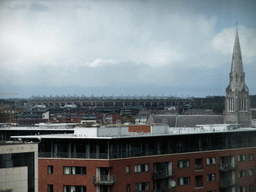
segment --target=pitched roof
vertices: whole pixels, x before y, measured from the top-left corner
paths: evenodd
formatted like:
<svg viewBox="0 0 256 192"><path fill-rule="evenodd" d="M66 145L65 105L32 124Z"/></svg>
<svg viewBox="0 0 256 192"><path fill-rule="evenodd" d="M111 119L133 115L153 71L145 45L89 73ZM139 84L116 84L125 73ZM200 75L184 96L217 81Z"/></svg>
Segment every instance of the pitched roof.
<svg viewBox="0 0 256 192"><path fill-rule="evenodd" d="M222 124L224 123L224 119L223 115L177 115L179 116L173 115L151 115L148 121L148 123L160 123L167 122L167 124L171 127L175 127L175 123L176 125L177 123L176 127L195 127L196 125L205 124Z"/></svg>

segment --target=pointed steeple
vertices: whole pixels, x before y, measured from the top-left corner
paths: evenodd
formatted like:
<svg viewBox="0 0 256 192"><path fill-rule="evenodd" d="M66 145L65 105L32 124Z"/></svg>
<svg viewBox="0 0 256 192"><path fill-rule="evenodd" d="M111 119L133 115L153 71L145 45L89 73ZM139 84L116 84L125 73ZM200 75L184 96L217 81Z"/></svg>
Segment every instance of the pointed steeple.
<svg viewBox="0 0 256 192"><path fill-rule="evenodd" d="M234 72L243 73L243 68L241 52L240 44L239 39L238 31L238 27L236 27L236 34L235 41L233 49L233 53L231 69L231 73L236 73Z"/></svg>
<svg viewBox="0 0 256 192"><path fill-rule="evenodd" d="M230 76L230 82L228 87L227 90L233 91L237 90L238 91L243 91L241 90L247 91L248 89L248 88L245 83L245 74L243 70L243 66L241 52L240 44L239 39L238 31L238 27L237 26L236 31L235 41L234 43L232 59L231 69Z"/></svg>
<svg viewBox="0 0 256 192"><path fill-rule="evenodd" d="M238 28L236 28L236 32L235 41L233 49L232 62L231 66L230 79L228 87L226 89L225 107L224 116L224 123L233 124L240 124L242 127L251 126L251 114L250 105L249 90L246 84L245 83L245 74L243 70L243 66L239 38L238 32Z"/></svg>

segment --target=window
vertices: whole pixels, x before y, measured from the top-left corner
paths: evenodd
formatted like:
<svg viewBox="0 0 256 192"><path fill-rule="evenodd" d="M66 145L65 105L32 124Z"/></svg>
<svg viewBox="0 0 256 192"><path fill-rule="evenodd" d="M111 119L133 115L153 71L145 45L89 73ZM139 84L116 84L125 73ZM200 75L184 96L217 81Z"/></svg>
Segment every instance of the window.
<svg viewBox="0 0 256 192"><path fill-rule="evenodd" d="M195 159L195 170L202 170L203 168L203 159Z"/></svg>
<svg viewBox="0 0 256 192"><path fill-rule="evenodd" d="M215 174L208 174L207 176L207 180L208 182L215 181Z"/></svg>
<svg viewBox="0 0 256 192"><path fill-rule="evenodd" d="M130 172L130 166L126 166L126 173L129 174Z"/></svg>
<svg viewBox="0 0 256 192"><path fill-rule="evenodd" d="M47 170L48 172L48 174L53 174L53 166L51 166L49 165Z"/></svg>
<svg viewBox="0 0 256 192"><path fill-rule="evenodd" d="M254 155L255 154L251 153L249 155L249 161L255 160L254 159Z"/></svg>
<svg viewBox="0 0 256 192"><path fill-rule="evenodd" d="M246 159L246 154L242 154L238 155L238 161L245 161Z"/></svg>
<svg viewBox="0 0 256 192"><path fill-rule="evenodd" d="M182 186L185 185L189 185L190 183L190 177L185 177L181 178L178 178L178 185Z"/></svg>
<svg viewBox="0 0 256 192"><path fill-rule="evenodd" d="M189 160L181 160L179 161L178 162L178 168L185 168L190 166L190 164Z"/></svg>
<svg viewBox="0 0 256 192"><path fill-rule="evenodd" d="M238 192L246 192L246 186L241 186L238 188Z"/></svg>
<svg viewBox="0 0 256 192"><path fill-rule="evenodd" d="M130 192L130 184L127 184L126 187L126 192Z"/></svg>
<svg viewBox="0 0 256 192"><path fill-rule="evenodd" d="M47 189L48 187L47 191L48 189L48 192L53 192L53 185L52 184L48 184Z"/></svg>
<svg viewBox="0 0 256 192"><path fill-rule="evenodd" d="M238 177L240 178L241 177L245 177L246 175L246 170L240 170L242 171L238 171Z"/></svg>
<svg viewBox="0 0 256 192"><path fill-rule="evenodd" d="M147 164L138 164L140 165L135 165L134 170L135 173L144 172L148 172L149 170L149 165Z"/></svg>
<svg viewBox="0 0 256 192"><path fill-rule="evenodd" d="M139 191L145 191L149 190L149 183L147 182L143 182L145 183L136 183L135 186L135 190L136 192Z"/></svg>
<svg viewBox="0 0 256 192"><path fill-rule="evenodd" d="M86 186L74 186L64 185L63 188L63 192L86 192Z"/></svg>
<svg viewBox="0 0 256 192"><path fill-rule="evenodd" d="M81 175L85 175L86 173L86 167L70 167L66 166L64 167L63 168L63 173L66 174Z"/></svg>
<svg viewBox="0 0 256 192"><path fill-rule="evenodd" d="M216 161L215 157L210 157L206 159L207 166L208 165L215 165L216 163Z"/></svg>
<svg viewBox="0 0 256 192"><path fill-rule="evenodd" d="M254 170L252 169L250 169L248 173L250 177L251 176L254 176Z"/></svg>
<svg viewBox="0 0 256 192"><path fill-rule="evenodd" d="M200 176L196 176L195 179L195 187L203 187L203 177L201 174Z"/></svg>
<svg viewBox="0 0 256 192"><path fill-rule="evenodd" d="M254 190L254 184L250 184L252 185L249 185L249 192L253 192Z"/></svg>

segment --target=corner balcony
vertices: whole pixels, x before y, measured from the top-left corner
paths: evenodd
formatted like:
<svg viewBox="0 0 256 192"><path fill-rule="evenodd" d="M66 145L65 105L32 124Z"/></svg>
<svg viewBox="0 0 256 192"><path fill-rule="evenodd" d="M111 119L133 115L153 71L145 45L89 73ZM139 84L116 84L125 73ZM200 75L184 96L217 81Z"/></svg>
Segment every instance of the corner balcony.
<svg viewBox="0 0 256 192"><path fill-rule="evenodd" d="M93 176L92 179L93 184L98 185L112 185L116 183L116 176L100 175L102 176Z"/></svg>
<svg viewBox="0 0 256 192"><path fill-rule="evenodd" d="M233 187L237 185L238 185L238 180L236 179L230 179L226 180L220 180L219 187L222 188L228 188Z"/></svg>
<svg viewBox="0 0 256 192"><path fill-rule="evenodd" d="M222 172L234 171L238 169L238 167L237 163L226 163L228 164L223 164L223 165L219 167L219 171Z"/></svg>
<svg viewBox="0 0 256 192"><path fill-rule="evenodd" d="M174 177L176 172L175 171L173 168L171 172L162 170L158 170L153 172L152 179L163 179L167 178Z"/></svg>

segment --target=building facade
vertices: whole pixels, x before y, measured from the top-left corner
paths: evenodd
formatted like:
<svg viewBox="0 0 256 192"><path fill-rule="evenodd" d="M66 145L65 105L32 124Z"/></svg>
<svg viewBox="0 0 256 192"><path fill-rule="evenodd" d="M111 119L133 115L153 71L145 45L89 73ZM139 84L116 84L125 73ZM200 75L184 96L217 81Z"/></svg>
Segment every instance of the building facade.
<svg viewBox="0 0 256 192"><path fill-rule="evenodd" d="M255 179L255 174L256 130L251 128L236 128L224 125L222 126L203 126L195 128L170 128L166 126L141 126L75 128L74 134L45 135L23 136L13 136L12 138L34 141L40 140L39 149L39 191L60 192L79 191L113 192L128 191L132 192L147 191L163 192L164 191L189 192L193 191L206 192L214 191L221 192L254 191Z"/></svg>
<svg viewBox="0 0 256 192"><path fill-rule="evenodd" d="M0 192L38 192L38 144L10 143L1 142L0 145Z"/></svg>
<svg viewBox="0 0 256 192"><path fill-rule="evenodd" d="M245 83L245 74L243 68L242 58L239 40L238 31L237 29L236 34L235 41L233 51L231 70L229 78L229 84L227 88L226 89L225 110L224 115L225 116L224 121L225 123L234 124L240 124L244 127L248 127L251 126L251 122L252 118L251 115L250 106L249 89Z"/></svg>

